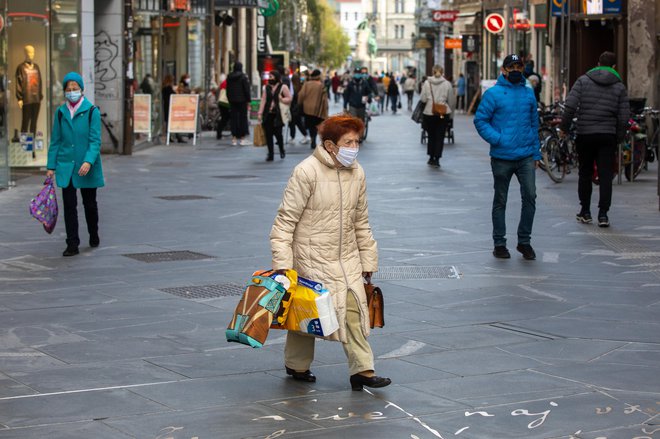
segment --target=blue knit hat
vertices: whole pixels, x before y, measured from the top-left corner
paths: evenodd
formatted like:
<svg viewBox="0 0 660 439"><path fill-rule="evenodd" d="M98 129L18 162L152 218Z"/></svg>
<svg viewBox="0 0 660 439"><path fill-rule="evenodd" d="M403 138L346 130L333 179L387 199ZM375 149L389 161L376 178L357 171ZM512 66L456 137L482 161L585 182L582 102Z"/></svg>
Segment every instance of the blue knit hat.
<svg viewBox="0 0 660 439"><path fill-rule="evenodd" d="M65 76L63 80L63 89L66 89L67 84L69 81L73 81L77 82L81 89L82 90L84 90L84 84L82 76L76 72L70 72L65 75Z"/></svg>

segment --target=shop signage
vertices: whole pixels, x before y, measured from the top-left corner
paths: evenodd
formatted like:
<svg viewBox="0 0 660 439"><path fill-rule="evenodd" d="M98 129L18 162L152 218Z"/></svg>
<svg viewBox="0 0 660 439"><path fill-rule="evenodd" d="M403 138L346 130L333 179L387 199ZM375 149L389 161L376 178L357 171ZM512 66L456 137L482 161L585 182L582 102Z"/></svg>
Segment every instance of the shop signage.
<svg viewBox="0 0 660 439"><path fill-rule="evenodd" d="M135 94L134 97L133 113L134 129L134 133L147 133L150 140L151 136L151 95L147 94Z"/></svg>
<svg viewBox="0 0 660 439"><path fill-rule="evenodd" d="M167 144L169 144L170 133L190 133L194 135L193 140L193 145L196 145L197 118L198 114L198 103L199 95L195 94L173 94L170 98L170 106L168 122L168 127Z"/></svg>
<svg viewBox="0 0 660 439"><path fill-rule="evenodd" d="M215 8L233 8L235 7L240 8L263 8L265 9L269 7L269 2L266 0L215 0Z"/></svg>
<svg viewBox="0 0 660 439"><path fill-rule="evenodd" d="M462 51L467 53L476 52L479 50L479 35L462 35Z"/></svg>
<svg viewBox="0 0 660 439"><path fill-rule="evenodd" d="M256 43L257 47L257 54L267 54L266 35L266 16L265 18L260 10L257 15L257 39Z"/></svg>
<svg viewBox="0 0 660 439"><path fill-rule="evenodd" d="M493 13L486 16L484 23L484 28L488 31L492 33L501 33L504 29L505 25L505 21L503 16L497 13Z"/></svg>
<svg viewBox="0 0 660 439"><path fill-rule="evenodd" d="M415 49L429 49L434 48L432 44L428 39L424 38L419 38L421 39L416 40L414 46Z"/></svg>
<svg viewBox="0 0 660 439"><path fill-rule="evenodd" d="M604 0L603 9L603 13L606 14L621 14L622 12L622 0Z"/></svg>
<svg viewBox="0 0 660 439"><path fill-rule="evenodd" d="M190 11L190 0L170 0L170 11Z"/></svg>
<svg viewBox="0 0 660 439"><path fill-rule="evenodd" d="M460 38L445 38L445 49L462 49L462 39Z"/></svg>
<svg viewBox="0 0 660 439"><path fill-rule="evenodd" d="M621 0L582 0L582 9L583 13L590 14L621 14Z"/></svg>
<svg viewBox="0 0 660 439"><path fill-rule="evenodd" d="M552 16L561 16L562 14L562 8L563 10L563 15L567 15L567 0L552 0L551 3L551 12Z"/></svg>
<svg viewBox="0 0 660 439"><path fill-rule="evenodd" d="M432 13L432 20L435 22L454 22L460 12L456 10L434 10Z"/></svg>

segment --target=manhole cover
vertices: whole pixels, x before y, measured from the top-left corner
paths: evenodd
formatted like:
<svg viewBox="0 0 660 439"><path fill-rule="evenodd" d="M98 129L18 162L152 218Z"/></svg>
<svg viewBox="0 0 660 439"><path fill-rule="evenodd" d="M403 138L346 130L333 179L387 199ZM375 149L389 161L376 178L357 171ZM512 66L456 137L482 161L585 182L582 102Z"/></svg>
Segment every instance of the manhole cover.
<svg viewBox="0 0 660 439"><path fill-rule="evenodd" d="M159 289L161 291L177 296L189 299L202 299L235 296L239 296L245 291L245 287L235 284L228 283L226 284L221 284L197 286L189 286L166 288Z"/></svg>
<svg viewBox="0 0 660 439"><path fill-rule="evenodd" d="M185 200L192 200L211 199L211 197L195 195L169 195L167 196L156 196L155 198L172 201Z"/></svg>
<svg viewBox="0 0 660 439"><path fill-rule="evenodd" d="M254 179L258 178L258 176L252 175L216 175L218 176L213 176L214 178L225 179Z"/></svg>
<svg viewBox="0 0 660 439"><path fill-rule="evenodd" d="M194 260L213 259L215 257L199 253L188 251L166 251L162 252L140 253L126 254L122 255L142 262L151 263L160 262L179 261Z"/></svg>
<svg viewBox="0 0 660 439"><path fill-rule="evenodd" d="M400 280L423 279L436 279L449 278L460 279L461 275L455 266L391 266L389 267L381 267L378 272L374 273L374 279L385 280Z"/></svg>

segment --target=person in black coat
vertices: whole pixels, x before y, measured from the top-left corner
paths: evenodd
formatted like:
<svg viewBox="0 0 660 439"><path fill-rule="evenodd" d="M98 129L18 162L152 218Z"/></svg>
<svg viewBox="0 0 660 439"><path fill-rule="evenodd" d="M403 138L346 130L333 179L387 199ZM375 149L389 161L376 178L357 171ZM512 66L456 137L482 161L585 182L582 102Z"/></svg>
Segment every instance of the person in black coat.
<svg viewBox="0 0 660 439"><path fill-rule="evenodd" d="M236 145L240 141L241 146L249 143L249 140L243 139L249 135L248 111L251 99L250 86L247 75L243 71L242 63L236 61L233 72L228 75L227 80L227 96L230 106L230 122L232 137L232 145Z"/></svg>
<svg viewBox="0 0 660 439"><path fill-rule="evenodd" d="M392 106L392 111L395 115L397 111L397 106L399 94L399 90L397 82L392 74L390 76L390 80L387 91L388 96Z"/></svg>

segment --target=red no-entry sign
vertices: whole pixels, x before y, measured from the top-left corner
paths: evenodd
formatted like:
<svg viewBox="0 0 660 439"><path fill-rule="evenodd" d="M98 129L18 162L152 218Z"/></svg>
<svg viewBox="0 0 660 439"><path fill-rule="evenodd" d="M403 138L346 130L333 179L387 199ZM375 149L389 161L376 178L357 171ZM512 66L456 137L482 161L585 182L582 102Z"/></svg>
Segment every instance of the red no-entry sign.
<svg viewBox="0 0 660 439"><path fill-rule="evenodd" d="M487 15L484 22L484 26L486 30L492 33L501 33L504 29L505 21L502 15L495 13Z"/></svg>

